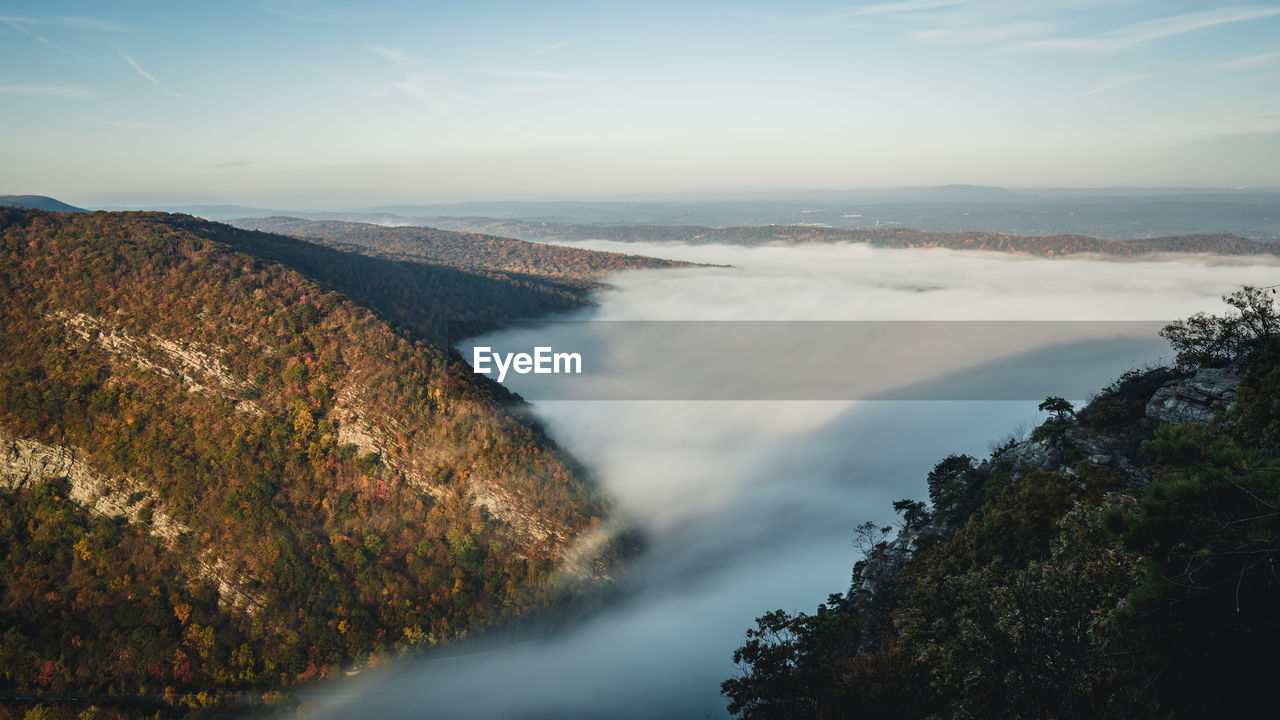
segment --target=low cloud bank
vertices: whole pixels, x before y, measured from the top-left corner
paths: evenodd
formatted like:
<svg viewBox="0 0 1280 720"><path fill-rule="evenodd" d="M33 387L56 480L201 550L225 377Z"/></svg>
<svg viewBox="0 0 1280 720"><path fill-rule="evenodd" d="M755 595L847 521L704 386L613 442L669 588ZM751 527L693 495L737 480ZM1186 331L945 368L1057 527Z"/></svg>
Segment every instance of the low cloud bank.
<svg viewBox="0 0 1280 720"><path fill-rule="evenodd" d="M979 455L1018 426L1030 427L1037 415L1035 399L1019 401L713 402L676 401L614 402L544 401L533 406L556 440L581 459L651 542L628 576L629 599L557 634L500 647L467 643L444 655L409 661L314 697L321 715L330 717L585 718L727 717L717 684L732 674L731 654L756 616L775 608L810 610L830 592L843 592L856 551L851 545L854 527L864 521L893 522L889 504L897 498L924 496L924 476L936 461L955 451ZM1242 284L1273 285L1280 270L1273 260L1260 263L1197 258L1132 262L1048 260L934 250L883 251L859 246L765 248L579 243L583 246L736 266L627 274L599 295L600 307L574 317L599 321L862 320L1161 320L1221 309L1219 297ZM1069 379L1097 389L1126 370L1156 362L1168 352L1157 345L1074 357ZM1002 374L1035 367L1037 353L1054 353L1052 337L1017 348L985 348L973 370L995 367ZM965 381L946 357L934 357L894 377L895 388ZM555 346L554 326L538 342ZM519 392L521 376L507 380Z"/></svg>

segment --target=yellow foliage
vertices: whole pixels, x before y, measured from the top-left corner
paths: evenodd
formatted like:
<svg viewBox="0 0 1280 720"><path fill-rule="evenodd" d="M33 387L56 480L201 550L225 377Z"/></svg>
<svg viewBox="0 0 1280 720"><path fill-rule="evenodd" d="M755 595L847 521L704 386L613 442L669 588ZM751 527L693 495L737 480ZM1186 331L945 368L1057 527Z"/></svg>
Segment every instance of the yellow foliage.
<svg viewBox="0 0 1280 720"><path fill-rule="evenodd" d="M83 561L91 561L93 557L90 540L87 535L75 544L74 548L76 556Z"/></svg>

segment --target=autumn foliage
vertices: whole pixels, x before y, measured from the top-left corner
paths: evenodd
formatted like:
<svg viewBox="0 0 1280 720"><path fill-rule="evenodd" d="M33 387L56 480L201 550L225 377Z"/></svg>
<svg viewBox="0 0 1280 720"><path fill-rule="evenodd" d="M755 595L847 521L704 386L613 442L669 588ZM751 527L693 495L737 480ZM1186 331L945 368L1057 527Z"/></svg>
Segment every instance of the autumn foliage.
<svg viewBox="0 0 1280 720"><path fill-rule="evenodd" d="M354 255L296 240L163 213L55 213L0 207L0 433L72 450L102 475L143 489L147 506L134 522L92 514L69 499L66 484L51 480L0 492L0 689L19 693L56 692L96 698L173 698L277 689L378 661L402 650L444 642L548 603L560 586L550 581L575 537L597 525L610 509L577 467L515 408L519 401L470 369L438 340L452 318L493 320L580 305L581 297L455 268ZM154 535L148 519L163 514L186 528L172 540Z"/></svg>

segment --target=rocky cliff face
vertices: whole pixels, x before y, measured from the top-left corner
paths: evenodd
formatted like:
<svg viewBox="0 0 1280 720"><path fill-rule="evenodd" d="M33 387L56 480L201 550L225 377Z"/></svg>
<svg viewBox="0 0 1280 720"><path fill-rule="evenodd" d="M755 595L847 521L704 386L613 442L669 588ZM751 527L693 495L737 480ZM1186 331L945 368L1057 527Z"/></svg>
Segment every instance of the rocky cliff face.
<svg viewBox="0 0 1280 720"><path fill-rule="evenodd" d="M225 348L178 340L153 333L137 338L107 319L87 314L60 311L50 314L50 319L65 326L69 342L80 346L91 345L107 352L124 372L141 371L178 383L189 393L225 399L237 411L259 416L263 413L257 402L239 397L250 384L238 379L217 358ZM464 465L466 460L432 447L396 442L410 430L405 421L370 407L367 400L369 385L375 381L357 375L346 378L337 389L333 416L338 442L355 446L360 454L378 456L386 469L405 478L408 483L441 501L452 490L432 480L442 465ZM549 544L557 556L580 556L598 540L583 539L570 548L568 541L575 534L541 518L536 499L513 493L481 471L465 474L465 495L471 504L483 507L493 516L506 523L527 542ZM75 468L87 467L75 449L47 447L37 452L39 466L31 477L42 477L43 470L56 474L64 468L64 455ZM129 514L90 503L86 506L100 514L128 518ZM603 579L592 573L573 572L582 579ZM593 566L591 562L572 565L581 569ZM76 480L88 477L86 473L77 473ZM80 487L73 479L73 491ZM161 533L158 524L152 534Z"/></svg>
<svg viewBox="0 0 1280 720"><path fill-rule="evenodd" d="M191 533L190 528L166 511L154 492L127 478L111 477L96 471L80 449L70 446L51 445L28 439L13 438L0 427L0 489L18 490L42 483L66 483L69 497L94 515L121 519L141 527L169 547L173 547L180 538ZM265 602L261 595L248 589L244 578L229 568L225 560L206 550L194 558L191 569L194 576L214 582L224 607L253 614L259 611Z"/></svg>
<svg viewBox="0 0 1280 720"><path fill-rule="evenodd" d="M1051 418L1027 438L1013 442L978 463L970 457L944 471L936 470L929 482L936 505L938 497L971 498L968 511L934 513L926 526L907 524L895 538L871 552L856 570L850 593L868 598L897 573L910 558L917 538L924 534L947 537L954 533L976 507L999 487L1032 471L1053 471L1068 479L1077 477L1082 467L1105 468L1128 487L1140 487L1151 481L1139 455L1142 441L1151 437L1158 426L1165 424L1212 423L1217 415L1233 406L1242 376L1232 369L1204 368L1184 376L1163 368L1120 380L1077 414Z"/></svg>
<svg viewBox="0 0 1280 720"><path fill-rule="evenodd" d="M1228 408L1234 403L1236 391L1242 380L1241 376L1228 369L1214 368L1204 368L1187 378L1168 382L1161 386L1146 405L1144 417L1156 423L1179 424L1191 422L1209 424L1216 414Z"/></svg>
<svg viewBox="0 0 1280 720"><path fill-rule="evenodd" d="M95 514L139 523L149 514L152 534L170 542L189 530L186 526L153 507L155 499L153 493L120 478L111 478L96 472L78 448L45 444L34 440L13 438L0 427L0 487L11 490L25 489L44 482L66 482L71 498Z"/></svg>
<svg viewBox="0 0 1280 720"><path fill-rule="evenodd" d="M1210 424L1215 416L1233 405L1242 376L1230 369L1202 368L1187 376L1165 380L1147 397L1129 398L1140 402L1141 415L1129 418L1132 422L1118 427L1092 422L1088 410L1082 411L1080 417L1065 421L1056 435L1039 432L986 461L990 469L1005 468L1018 475L1030 468L1059 471L1069 476L1075 472L1072 466L1082 460L1093 466L1109 468L1129 484L1142 484L1149 480L1136 455L1137 445L1159 425L1193 423Z"/></svg>

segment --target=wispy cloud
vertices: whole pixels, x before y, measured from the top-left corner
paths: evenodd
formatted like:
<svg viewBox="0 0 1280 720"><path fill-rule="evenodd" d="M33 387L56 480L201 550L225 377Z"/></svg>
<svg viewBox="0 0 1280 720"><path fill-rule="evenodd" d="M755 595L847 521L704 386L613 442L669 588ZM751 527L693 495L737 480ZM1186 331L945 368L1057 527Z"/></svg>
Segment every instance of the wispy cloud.
<svg viewBox="0 0 1280 720"><path fill-rule="evenodd" d="M544 79L562 80L573 79L580 77L579 75L570 73L561 73L539 70L487 70L484 74L501 77Z"/></svg>
<svg viewBox="0 0 1280 720"><path fill-rule="evenodd" d="M397 95L405 97L422 104L435 114L443 117L453 115L461 105L469 101L468 97L454 91L438 77L429 73L418 71L411 71L403 79L373 89L368 95L372 98L383 98Z"/></svg>
<svg viewBox="0 0 1280 720"><path fill-rule="evenodd" d="M419 100L435 102L436 98L435 94L429 90L430 79L420 73L411 73L408 77L391 85L395 90L408 97Z"/></svg>
<svg viewBox="0 0 1280 720"><path fill-rule="evenodd" d="M375 54L393 63L402 67L413 67L419 65L419 61L411 54L405 51L381 46L370 46L368 49Z"/></svg>
<svg viewBox="0 0 1280 720"><path fill-rule="evenodd" d="M71 86L33 84L25 83L23 84L0 85L0 95L10 95L36 97L49 97L69 99L89 99L99 96L95 90Z"/></svg>
<svg viewBox="0 0 1280 720"><path fill-rule="evenodd" d="M134 120L96 120L95 124L119 129L136 130L148 130L157 128L158 126L152 123L141 122Z"/></svg>
<svg viewBox="0 0 1280 720"><path fill-rule="evenodd" d="M59 16L55 19L59 24L70 27L108 32L130 32L135 29L131 26L113 21L95 18L70 16Z"/></svg>
<svg viewBox="0 0 1280 720"><path fill-rule="evenodd" d="M191 96L173 91L160 83L158 79L141 66L137 61L127 54L120 50L120 55L126 62L138 75L147 80L157 87L163 92L173 97L188 100L192 99Z"/></svg>
<svg viewBox="0 0 1280 720"><path fill-rule="evenodd" d="M1280 7L1267 7L1243 5L1189 13L1132 24L1093 36L1053 38L1028 41L1015 45L1015 49L1097 53L1114 52L1159 39L1175 36L1217 26L1280 15Z"/></svg>
<svg viewBox="0 0 1280 720"><path fill-rule="evenodd" d="M52 42L41 36L35 36L35 39L41 43L53 48L84 62L88 62L88 59L81 55L67 48Z"/></svg>
<svg viewBox="0 0 1280 720"><path fill-rule="evenodd" d="M931 28L917 31L911 35L915 40L938 41L972 44L979 44L1008 41L1019 38L1049 33L1055 28L1054 24L1043 22L1022 22L999 25L962 27Z"/></svg>
<svg viewBox="0 0 1280 720"><path fill-rule="evenodd" d="M467 102L471 99L453 90L445 79L437 73L428 72L420 59L405 51L381 46L369 46L369 51L407 71L404 77L400 80L375 86L369 93L370 98L383 98L398 95L415 101L425 106L433 113L442 117L454 114L462 104Z"/></svg>
<svg viewBox="0 0 1280 720"><path fill-rule="evenodd" d="M47 25L47 22L34 18L18 16L0 16L0 22L27 35L40 43L59 51L84 62L88 62L88 59L67 48L52 42L42 36L37 34L26 26L31 25Z"/></svg>
<svg viewBox="0 0 1280 720"><path fill-rule="evenodd" d="M566 40L533 50L530 54L539 55L557 50L573 44L574 40Z"/></svg>
<svg viewBox="0 0 1280 720"><path fill-rule="evenodd" d="M1224 71L1250 69L1272 66L1280 63L1280 52L1270 52L1241 58L1209 65L1208 69L1216 71Z"/></svg>
<svg viewBox="0 0 1280 720"><path fill-rule="evenodd" d="M1128 74L1115 75L1104 79L1096 86L1082 93L1082 95L1094 95L1107 92L1148 79L1154 75L1151 73L1130 73Z"/></svg>
<svg viewBox="0 0 1280 720"><path fill-rule="evenodd" d="M771 16L772 21L788 25L824 27L855 27L868 23L892 21L915 20L926 18L931 19L940 14L933 11L943 11L967 4L971 0L903 0L896 2L883 2L848 6L837 11L819 15Z"/></svg>
<svg viewBox="0 0 1280 720"><path fill-rule="evenodd" d="M121 57L142 77L154 84L159 86L159 82L154 76L148 72L136 61L132 57L121 51Z"/></svg>
<svg viewBox="0 0 1280 720"><path fill-rule="evenodd" d="M1274 149L1280 145L1280 130L1264 130L1263 131L1229 132L1204 135L1188 138L1181 142L1179 147L1200 149L1216 153L1225 152L1243 152L1264 162L1274 156Z"/></svg>
<svg viewBox="0 0 1280 720"><path fill-rule="evenodd" d="M264 11L292 20L320 24L352 25L377 23L386 19L386 12L376 12L372 6L358 7L353 4L332 3L328 4L315 2L311 0L266 0L262 7Z"/></svg>
<svg viewBox="0 0 1280 720"><path fill-rule="evenodd" d="M9 25L58 26L109 32L130 32L135 29L131 26L117 22L103 19L77 16L58 16L51 18L39 18L28 16L0 16L0 21Z"/></svg>
<svg viewBox="0 0 1280 720"><path fill-rule="evenodd" d="M890 15L919 12L949 7L962 4L965 0L903 0L898 2L882 3L850 7L843 11L835 14L835 17L846 18L873 15Z"/></svg>

